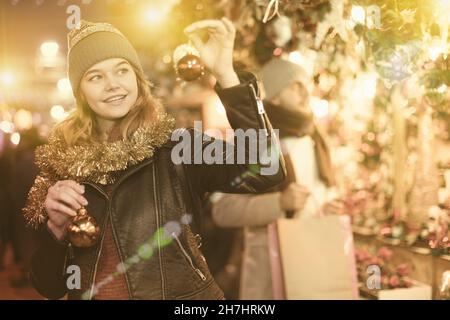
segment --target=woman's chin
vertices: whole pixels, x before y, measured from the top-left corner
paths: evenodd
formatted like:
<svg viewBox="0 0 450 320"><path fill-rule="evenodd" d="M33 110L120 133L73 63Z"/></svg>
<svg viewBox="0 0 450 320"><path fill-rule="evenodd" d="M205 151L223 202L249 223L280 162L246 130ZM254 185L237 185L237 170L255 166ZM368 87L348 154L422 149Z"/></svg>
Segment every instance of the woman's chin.
<svg viewBox="0 0 450 320"><path fill-rule="evenodd" d="M131 108L125 107L121 107L114 110L108 110L108 112L103 115L103 118L110 120L119 120L126 116L129 112Z"/></svg>

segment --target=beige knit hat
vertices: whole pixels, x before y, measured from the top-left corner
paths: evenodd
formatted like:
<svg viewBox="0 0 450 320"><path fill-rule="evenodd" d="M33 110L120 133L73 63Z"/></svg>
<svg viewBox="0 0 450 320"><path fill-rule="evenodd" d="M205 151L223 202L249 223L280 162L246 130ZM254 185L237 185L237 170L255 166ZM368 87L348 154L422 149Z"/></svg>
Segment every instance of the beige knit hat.
<svg viewBox="0 0 450 320"><path fill-rule="evenodd" d="M139 70L143 70L136 51L131 44L122 33L110 24L106 23L95 23L82 20L79 27L72 30L68 35L68 74L74 95L78 92L81 79L86 71L93 65L104 60L112 58L123 58Z"/></svg>
<svg viewBox="0 0 450 320"><path fill-rule="evenodd" d="M265 92L265 99L269 100L275 96L295 81L300 81L310 92L310 84L309 77L305 70L299 65L280 58L274 58L263 66L259 73L259 76L263 84Z"/></svg>

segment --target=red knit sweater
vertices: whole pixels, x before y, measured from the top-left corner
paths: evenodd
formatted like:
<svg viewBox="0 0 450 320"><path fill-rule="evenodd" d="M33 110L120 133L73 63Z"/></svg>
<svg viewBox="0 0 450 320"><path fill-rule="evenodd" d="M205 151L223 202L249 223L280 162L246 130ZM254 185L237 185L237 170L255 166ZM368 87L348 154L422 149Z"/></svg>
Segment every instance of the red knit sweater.
<svg viewBox="0 0 450 320"><path fill-rule="evenodd" d="M117 271L117 268L121 261L119 256L118 249L115 243L112 229L110 221L108 221L101 250L100 257L97 269L97 273L94 281L98 290L94 298L96 300L126 300L130 298L129 295L124 274L120 274L112 279L112 281L104 280ZM108 185L106 188L108 195L111 195L112 185Z"/></svg>

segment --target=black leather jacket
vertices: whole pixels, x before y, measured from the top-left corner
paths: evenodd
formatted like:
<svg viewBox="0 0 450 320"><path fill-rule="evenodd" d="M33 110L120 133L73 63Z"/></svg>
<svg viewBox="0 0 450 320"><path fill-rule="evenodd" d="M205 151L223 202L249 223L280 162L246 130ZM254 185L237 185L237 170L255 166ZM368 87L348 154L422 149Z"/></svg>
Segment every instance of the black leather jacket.
<svg viewBox="0 0 450 320"><path fill-rule="evenodd" d="M245 164L202 164L182 165L187 184L181 181L179 171L171 160L171 151L175 144L171 141L156 151L153 157L145 160L136 166L128 168L114 185L111 197L106 193L102 185L91 183L85 183L86 188L85 195L89 203L87 210L99 223L103 236L108 216L110 218L115 242L122 262L127 265L125 277L130 299L222 299L224 295L210 274L207 264L198 246L197 238L189 224L172 222L181 222L184 214L196 209L194 202L186 198L200 196L206 192L219 191L231 193L254 193L264 191L283 181L285 174L283 159L279 158L279 170L273 175L249 174L240 185L231 182L248 170L249 166ZM31 278L36 289L44 296L51 299L61 298L67 293L69 299L91 299L101 248L102 241L90 248L75 248L55 240L49 232L45 230L41 245L32 259ZM216 90L226 109L229 122L234 129L265 128L270 133L272 129L265 115L257 105L258 85L253 75L247 74L241 77L241 84L231 88ZM81 271L81 289L68 289L66 282L68 275L65 268L70 265L78 265ZM150 238L152 242L145 258L139 255L138 249L145 243L149 243ZM224 146L223 159L228 156ZM203 142L204 149L210 142Z"/></svg>

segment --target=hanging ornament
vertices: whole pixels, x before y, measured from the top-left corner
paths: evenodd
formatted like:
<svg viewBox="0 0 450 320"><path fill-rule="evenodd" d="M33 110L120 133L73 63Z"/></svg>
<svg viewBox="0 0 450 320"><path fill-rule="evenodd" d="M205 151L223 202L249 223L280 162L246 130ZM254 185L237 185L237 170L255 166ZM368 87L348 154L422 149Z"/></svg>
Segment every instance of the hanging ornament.
<svg viewBox="0 0 450 320"><path fill-rule="evenodd" d="M96 221L92 216L88 215L86 208L82 208L78 210L78 214L73 218L72 222L68 225L67 229L68 233L68 238L72 245L79 247L90 247L94 245L98 240L100 232L99 227Z"/></svg>
<svg viewBox="0 0 450 320"><path fill-rule="evenodd" d="M173 54L174 67L178 77L185 81L193 81L199 78L205 74L205 69L203 63L200 58L199 52L192 46L188 44L183 44L176 48Z"/></svg>
<svg viewBox="0 0 450 320"><path fill-rule="evenodd" d="M278 13L279 7L279 0L270 0L269 4L267 6L262 22L265 23L272 19L275 15L279 15L279 11Z"/></svg>
<svg viewBox="0 0 450 320"><path fill-rule="evenodd" d="M374 55L376 70L383 79L392 83L398 82L411 76L417 71L417 67L415 63L419 53L420 53L420 48L417 42L413 41L403 45L397 45L394 47L382 48L375 52Z"/></svg>
<svg viewBox="0 0 450 320"><path fill-rule="evenodd" d="M275 37L274 42L277 47L282 47L286 45L292 38L292 25L291 21L288 17L284 16L280 16L273 22L272 26L274 34Z"/></svg>

